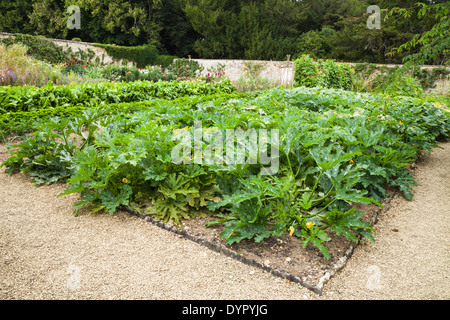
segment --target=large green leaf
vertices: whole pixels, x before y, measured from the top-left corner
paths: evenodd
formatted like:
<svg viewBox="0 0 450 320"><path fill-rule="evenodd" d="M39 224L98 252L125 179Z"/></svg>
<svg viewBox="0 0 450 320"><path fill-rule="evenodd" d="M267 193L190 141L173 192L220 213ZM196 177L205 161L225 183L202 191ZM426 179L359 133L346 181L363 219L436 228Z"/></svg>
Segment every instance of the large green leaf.
<svg viewBox="0 0 450 320"><path fill-rule="evenodd" d="M347 211L343 212L336 209L327 212L320 218L338 235L342 234L348 239L354 241L358 241L356 234L360 233L364 236L369 238L369 239L373 240L370 231L375 231L375 230L370 223L360 220L361 218L362 212L358 211L357 212L354 207Z"/></svg>

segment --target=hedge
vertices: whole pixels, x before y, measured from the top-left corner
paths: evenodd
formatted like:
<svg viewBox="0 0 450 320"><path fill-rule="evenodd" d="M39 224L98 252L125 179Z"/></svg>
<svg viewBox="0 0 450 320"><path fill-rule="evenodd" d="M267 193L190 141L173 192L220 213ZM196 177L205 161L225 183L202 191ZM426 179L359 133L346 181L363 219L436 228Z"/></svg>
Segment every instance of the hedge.
<svg viewBox="0 0 450 320"><path fill-rule="evenodd" d="M130 46L130 47L105 44L94 43L95 46L100 47L105 49L108 55L112 57L115 60L126 60L135 62L138 68L143 68L148 65L156 65L159 54L157 49L154 45L134 46Z"/></svg>

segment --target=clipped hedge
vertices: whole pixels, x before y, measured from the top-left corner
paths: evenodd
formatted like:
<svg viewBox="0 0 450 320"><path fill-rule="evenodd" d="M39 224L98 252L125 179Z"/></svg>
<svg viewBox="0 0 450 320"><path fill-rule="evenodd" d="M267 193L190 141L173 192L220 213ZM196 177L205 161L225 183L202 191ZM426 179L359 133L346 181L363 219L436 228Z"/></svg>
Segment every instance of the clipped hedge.
<svg viewBox="0 0 450 320"><path fill-rule="evenodd" d="M135 62L138 68L143 68L148 65L153 65L157 64L157 60L159 55L158 51L156 47L152 45L134 46L126 47L128 46L119 46L115 45L94 43L95 46L100 47L105 49L108 55L112 57L115 60L124 60L131 61Z"/></svg>
<svg viewBox="0 0 450 320"><path fill-rule="evenodd" d="M172 64L175 59L179 59L175 56L165 55L159 55L156 61L155 65L159 65L164 69L168 67Z"/></svg>

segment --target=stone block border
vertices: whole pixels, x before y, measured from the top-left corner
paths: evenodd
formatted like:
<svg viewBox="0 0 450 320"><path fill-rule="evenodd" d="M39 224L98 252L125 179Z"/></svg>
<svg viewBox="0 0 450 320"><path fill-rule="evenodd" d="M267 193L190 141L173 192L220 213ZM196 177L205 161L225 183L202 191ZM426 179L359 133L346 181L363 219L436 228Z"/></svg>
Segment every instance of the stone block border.
<svg viewBox="0 0 450 320"><path fill-rule="evenodd" d="M144 215L138 213L126 206L122 206L118 208L130 214L141 218L167 231L172 232L216 252L241 262L250 266L256 267L270 273L274 276L282 278L292 282L297 283L319 295L322 295L324 286L336 273L342 270L353 253L361 238L360 236L358 242L352 242L347 249L344 254L334 266L330 272L327 272L322 276L317 284L313 284L289 273L287 271L280 269L275 269L253 259L240 255L236 252L218 244L215 244L203 238L191 235L187 231L165 223L157 219ZM378 220L378 216L381 212L386 213L390 208L390 203L394 197L399 193L395 192L390 198L385 199L385 203L384 208L380 208L372 215L370 223L374 226Z"/></svg>

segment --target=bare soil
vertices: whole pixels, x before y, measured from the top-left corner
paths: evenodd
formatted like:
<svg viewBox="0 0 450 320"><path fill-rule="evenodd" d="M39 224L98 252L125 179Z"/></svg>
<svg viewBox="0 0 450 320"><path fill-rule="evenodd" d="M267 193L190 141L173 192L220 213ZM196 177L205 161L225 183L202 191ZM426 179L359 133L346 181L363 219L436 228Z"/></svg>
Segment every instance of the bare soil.
<svg viewBox="0 0 450 320"><path fill-rule="evenodd" d="M223 224L219 224L209 227L204 227L208 222L215 219L214 217L197 217L182 222L182 229L189 234L226 248L246 258L259 262L262 266L266 266L268 271L273 270L279 270L281 276L286 272L295 277L299 277L304 282L313 286L318 285L321 279L327 272L331 272L339 261L349 256L349 249L351 245L355 243L347 239L342 235L337 235L328 229L326 231L331 240L324 243L331 257L330 259L325 258L318 248L309 243L304 248L301 239L296 237L292 237L287 233L280 237L274 236L257 243L252 240L245 239L240 242L229 245L220 236L223 230ZM383 211L383 209L373 204L369 205L355 204L357 210L364 212L361 220L369 222L373 225L376 221L379 213ZM391 199L391 197L382 202L385 206ZM390 196L394 195L396 191L390 190ZM366 238L361 241L369 241Z"/></svg>

